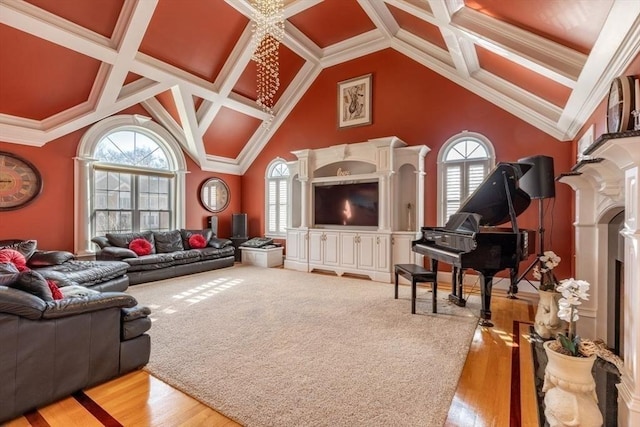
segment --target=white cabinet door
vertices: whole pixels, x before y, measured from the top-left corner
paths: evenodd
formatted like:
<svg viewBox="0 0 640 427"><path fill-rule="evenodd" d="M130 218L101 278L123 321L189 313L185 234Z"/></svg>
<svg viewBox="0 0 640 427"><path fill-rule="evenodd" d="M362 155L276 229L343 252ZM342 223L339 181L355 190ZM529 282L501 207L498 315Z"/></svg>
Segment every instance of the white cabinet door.
<svg viewBox="0 0 640 427"><path fill-rule="evenodd" d="M323 232L324 239L324 243L323 254L324 255L323 262L326 265L332 265L336 266L340 264L339 237L340 233L336 232Z"/></svg>
<svg viewBox="0 0 640 427"><path fill-rule="evenodd" d="M324 260L323 251L324 253L324 233L320 231L309 231L309 262L316 264L322 264Z"/></svg>
<svg viewBox="0 0 640 427"><path fill-rule="evenodd" d="M414 258L411 246L412 241L415 240L415 236L412 234L393 234L392 237L393 242L392 243L392 264L409 264L414 263Z"/></svg>
<svg viewBox="0 0 640 427"><path fill-rule="evenodd" d="M391 259L390 248L390 235L376 235L375 240L375 268L379 271L383 271L385 272L390 271L390 264Z"/></svg>
<svg viewBox="0 0 640 427"><path fill-rule="evenodd" d="M373 270L376 268L376 255L377 251L376 236L372 234L359 234L356 239L357 243L358 263L357 267L360 269Z"/></svg>
<svg viewBox="0 0 640 427"><path fill-rule="evenodd" d="M341 232L340 234L341 266L348 268L357 268L357 233Z"/></svg>
<svg viewBox="0 0 640 427"><path fill-rule="evenodd" d="M287 230L286 245L286 256L288 260L296 260L296 261L300 259L300 233L296 230Z"/></svg>

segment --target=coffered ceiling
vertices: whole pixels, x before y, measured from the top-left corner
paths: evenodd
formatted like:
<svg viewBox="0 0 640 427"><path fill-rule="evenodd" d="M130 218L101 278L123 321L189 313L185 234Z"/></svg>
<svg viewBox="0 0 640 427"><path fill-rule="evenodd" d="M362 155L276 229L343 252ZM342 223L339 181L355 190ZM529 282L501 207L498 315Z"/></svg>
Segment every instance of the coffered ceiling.
<svg viewBox="0 0 640 427"><path fill-rule="evenodd" d="M280 88L277 94L274 120L269 128L260 125L269 117L255 104L255 65L250 59L252 1L243 0L0 0L0 141L39 146L140 103L154 119L166 126L203 170L240 174L244 172L323 69L390 47L560 140L571 140L607 93L611 80L622 73L640 51L640 0L285 0L285 37L280 48Z"/></svg>

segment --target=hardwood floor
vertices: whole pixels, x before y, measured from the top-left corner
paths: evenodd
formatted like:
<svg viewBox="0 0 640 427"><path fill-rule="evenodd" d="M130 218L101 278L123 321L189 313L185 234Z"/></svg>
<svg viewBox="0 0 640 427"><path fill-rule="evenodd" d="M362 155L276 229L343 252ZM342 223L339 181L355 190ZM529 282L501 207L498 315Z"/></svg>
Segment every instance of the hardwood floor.
<svg viewBox="0 0 640 427"><path fill-rule="evenodd" d="M494 426L539 426L534 381L533 364L528 336L537 303L537 296L519 294L519 299L513 300L495 292L492 301L492 316L494 324L492 328L480 327L476 330L445 425L469 427ZM30 426L40 427L49 426L190 426L231 427L239 424L157 379L140 370L80 393L9 422L6 427ZM439 288L439 294L448 290Z"/></svg>

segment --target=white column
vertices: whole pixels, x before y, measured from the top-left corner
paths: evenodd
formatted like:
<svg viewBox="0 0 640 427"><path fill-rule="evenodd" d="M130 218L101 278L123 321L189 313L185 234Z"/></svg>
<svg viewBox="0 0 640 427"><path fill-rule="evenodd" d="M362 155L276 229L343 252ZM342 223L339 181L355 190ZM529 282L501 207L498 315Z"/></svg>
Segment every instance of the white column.
<svg viewBox="0 0 640 427"><path fill-rule="evenodd" d="M90 215L92 203L90 190L93 158L88 158L74 157L74 253L79 257L95 255L91 245L91 224Z"/></svg>
<svg viewBox="0 0 640 427"><path fill-rule="evenodd" d="M308 228L310 221L309 217L310 207L310 200L311 186L310 182L308 178L302 178L298 180L301 182L300 207L301 209L301 219L300 228Z"/></svg>
<svg viewBox="0 0 640 427"><path fill-rule="evenodd" d="M623 356L624 364L621 381L618 387L619 394L618 417L618 425L623 426L640 426L640 281L640 167L637 165L625 171L625 226L622 232L624 239L624 309L624 352Z"/></svg>

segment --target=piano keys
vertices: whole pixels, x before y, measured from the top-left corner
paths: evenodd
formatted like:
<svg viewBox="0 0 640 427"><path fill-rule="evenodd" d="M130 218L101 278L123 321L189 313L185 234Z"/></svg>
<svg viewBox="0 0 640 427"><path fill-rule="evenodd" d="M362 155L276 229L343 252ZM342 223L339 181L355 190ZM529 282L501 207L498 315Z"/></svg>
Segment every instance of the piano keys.
<svg viewBox="0 0 640 427"><path fill-rule="evenodd" d="M518 188L518 180L532 165L524 163L499 163L487 176L474 192L465 200L458 211L451 216L444 227L421 227L422 237L412 242L412 250L431 259L432 271L437 271L439 261L453 266L451 301L459 305L465 305L462 289L462 272L466 269L472 269L479 272L482 309L480 313L481 325L491 327L491 295L494 277L499 271L510 269L511 293L517 293L517 274L519 263L535 252L535 244L536 234L534 230L519 230L516 217L529 206L531 199L527 193ZM511 222L511 227L500 227L496 226Z"/></svg>

